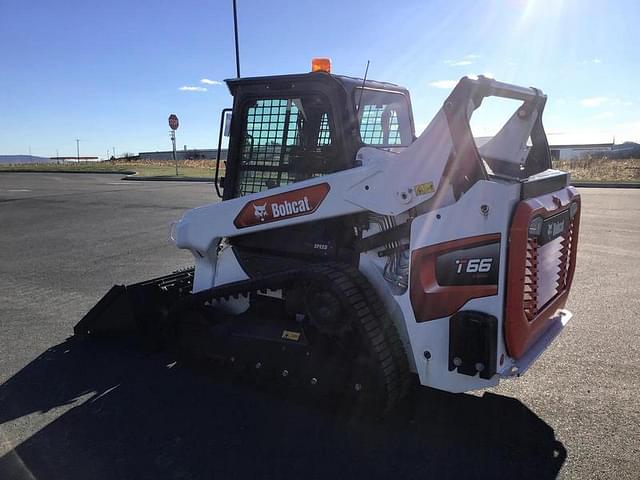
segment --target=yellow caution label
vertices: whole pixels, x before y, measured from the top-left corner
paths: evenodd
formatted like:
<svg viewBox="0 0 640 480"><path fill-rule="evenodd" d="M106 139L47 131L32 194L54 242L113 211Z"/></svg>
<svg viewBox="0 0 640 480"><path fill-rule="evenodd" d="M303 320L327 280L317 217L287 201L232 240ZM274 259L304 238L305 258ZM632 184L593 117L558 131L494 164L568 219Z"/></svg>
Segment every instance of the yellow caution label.
<svg viewBox="0 0 640 480"><path fill-rule="evenodd" d="M284 330L282 334L282 339L285 339L293 341L299 341L301 333L299 332Z"/></svg>
<svg viewBox="0 0 640 480"><path fill-rule="evenodd" d="M432 193L434 190L433 182L428 182L420 184L414 186L414 191L417 196L425 195L429 193Z"/></svg>

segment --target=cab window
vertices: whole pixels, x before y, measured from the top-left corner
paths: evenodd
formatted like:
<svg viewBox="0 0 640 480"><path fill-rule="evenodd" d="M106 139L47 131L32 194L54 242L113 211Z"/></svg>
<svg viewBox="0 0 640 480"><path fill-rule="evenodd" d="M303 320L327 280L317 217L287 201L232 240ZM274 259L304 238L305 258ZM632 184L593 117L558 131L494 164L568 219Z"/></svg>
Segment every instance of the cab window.
<svg viewBox="0 0 640 480"><path fill-rule="evenodd" d="M407 100L405 96L400 93L380 90L357 88L355 94L356 109L359 105L358 115L360 138L364 144L376 147L397 147L410 145L413 139Z"/></svg>
<svg viewBox="0 0 640 480"><path fill-rule="evenodd" d="M333 121L328 103L321 95L310 94L289 98L273 98L255 99L246 106L243 113L243 127L241 140L239 169L236 181L236 197L261 191L329 173L333 167L335 157Z"/></svg>

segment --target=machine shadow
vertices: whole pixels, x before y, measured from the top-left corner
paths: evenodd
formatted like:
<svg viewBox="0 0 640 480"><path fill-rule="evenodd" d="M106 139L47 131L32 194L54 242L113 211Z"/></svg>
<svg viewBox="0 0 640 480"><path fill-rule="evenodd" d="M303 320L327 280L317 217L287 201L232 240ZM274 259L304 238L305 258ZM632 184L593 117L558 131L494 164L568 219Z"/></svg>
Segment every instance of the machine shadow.
<svg viewBox="0 0 640 480"><path fill-rule="evenodd" d="M567 456L563 445L555 439L554 430L519 401L490 393L481 397L448 394L418 387L395 414L379 421L367 421L350 416L339 406L311 406L290 395L278 394L231 384L192 368L181 368L166 354L144 355L128 344L72 338L48 350L0 387L0 426L30 414L37 414L66 405L68 410L0 459L0 478L130 479L190 478L318 478L555 478Z"/></svg>

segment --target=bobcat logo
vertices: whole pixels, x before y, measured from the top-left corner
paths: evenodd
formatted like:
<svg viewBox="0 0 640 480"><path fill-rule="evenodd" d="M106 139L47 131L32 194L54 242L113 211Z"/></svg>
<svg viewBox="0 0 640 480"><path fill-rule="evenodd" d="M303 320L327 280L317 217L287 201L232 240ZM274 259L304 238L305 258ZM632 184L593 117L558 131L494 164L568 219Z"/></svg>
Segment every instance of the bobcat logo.
<svg viewBox="0 0 640 480"><path fill-rule="evenodd" d="M253 205L254 209L254 214L256 218L260 219L262 223L265 219L267 215L266 207L266 203L262 205L257 205L255 204Z"/></svg>
<svg viewBox="0 0 640 480"><path fill-rule="evenodd" d="M558 236L560 234L564 231L565 224L564 220L560 221L557 221L554 223L549 224L547 227L547 236L551 238L552 237Z"/></svg>
<svg viewBox="0 0 640 480"><path fill-rule="evenodd" d="M269 223L277 221L286 221L290 223L298 223L288 221L294 218L311 214L315 212L328 194L330 187L328 183L319 184L274 194L265 197L248 199L234 219L233 224L237 229L259 226L264 226Z"/></svg>

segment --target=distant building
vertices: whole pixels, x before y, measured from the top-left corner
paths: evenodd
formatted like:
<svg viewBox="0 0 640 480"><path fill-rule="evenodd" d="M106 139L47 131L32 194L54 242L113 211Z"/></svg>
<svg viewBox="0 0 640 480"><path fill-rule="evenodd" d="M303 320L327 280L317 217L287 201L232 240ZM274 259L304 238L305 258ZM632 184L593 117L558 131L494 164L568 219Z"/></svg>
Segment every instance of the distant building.
<svg viewBox="0 0 640 480"><path fill-rule="evenodd" d="M579 144L564 144L560 143L549 145L551 156L553 160L571 160L583 158L589 156L597 158L605 156L609 157L617 146L612 142L607 143ZM474 137L477 147L481 147L494 137Z"/></svg>
<svg viewBox="0 0 640 480"><path fill-rule="evenodd" d="M636 158L640 158L640 144L633 142L625 142L623 143L614 145L610 154L610 158L621 159Z"/></svg>
<svg viewBox="0 0 640 480"><path fill-rule="evenodd" d="M595 144L579 144L557 145L550 145L549 147L552 159L555 160L571 160L583 158L591 156L594 157L601 157L606 156L612 152L614 145L613 143L599 143Z"/></svg>
<svg viewBox="0 0 640 480"><path fill-rule="evenodd" d="M176 157L178 161L189 160L215 160L217 155L217 149L189 149L185 150L176 150ZM153 152L141 152L137 155L139 160L173 160L173 155L172 151L155 151ZM227 153L227 149L221 149L221 160L226 160Z"/></svg>

